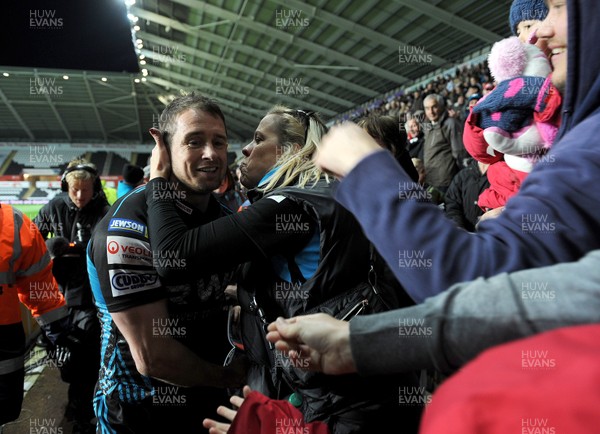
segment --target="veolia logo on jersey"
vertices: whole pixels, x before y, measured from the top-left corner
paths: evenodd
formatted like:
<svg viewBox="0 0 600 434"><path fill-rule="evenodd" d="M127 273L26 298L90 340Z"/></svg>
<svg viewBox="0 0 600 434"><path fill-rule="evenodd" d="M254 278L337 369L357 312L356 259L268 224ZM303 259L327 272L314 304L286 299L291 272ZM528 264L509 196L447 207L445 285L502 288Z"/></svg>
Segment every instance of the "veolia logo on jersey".
<svg viewBox="0 0 600 434"><path fill-rule="evenodd" d="M119 246L117 242L115 241L111 241L107 246L108 252L111 254L117 254L119 249Z"/></svg>

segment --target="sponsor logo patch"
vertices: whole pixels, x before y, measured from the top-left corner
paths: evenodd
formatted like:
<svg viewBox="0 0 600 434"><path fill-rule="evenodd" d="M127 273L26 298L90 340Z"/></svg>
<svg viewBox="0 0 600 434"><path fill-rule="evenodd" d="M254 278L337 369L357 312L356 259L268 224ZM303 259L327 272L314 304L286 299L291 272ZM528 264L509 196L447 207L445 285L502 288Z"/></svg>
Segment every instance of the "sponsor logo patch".
<svg viewBox="0 0 600 434"><path fill-rule="evenodd" d="M137 239L121 236L108 236L106 240L107 250L107 258L108 264L130 264L152 266L152 254L149 243Z"/></svg>
<svg viewBox="0 0 600 434"><path fill-rule="evenodd" d="M129 294L157 288L161 286L159 279L158 274L153 271L145 270L121 270L109 270L109 274L111 289L113 297L117 297Z"/></svg>
<svg viewBox="0 0 600 434"><path fill-rule="evenodd" d="M141 235L147 238L147 230L146 225L139 222L133 220L117 218L112 218L109 223L108 231L116 231L136 233Z"/></svg>

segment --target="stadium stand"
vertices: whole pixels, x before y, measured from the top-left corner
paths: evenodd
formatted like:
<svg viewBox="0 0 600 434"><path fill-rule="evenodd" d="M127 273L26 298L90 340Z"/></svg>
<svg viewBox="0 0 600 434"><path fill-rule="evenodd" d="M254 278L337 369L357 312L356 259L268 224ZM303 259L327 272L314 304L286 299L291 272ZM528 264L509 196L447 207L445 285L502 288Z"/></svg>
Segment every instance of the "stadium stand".
<svg viewBox="0 0 600 434"><path fill-rule="evenodd" d="M10 202L23 199L23 197L28 190L30 186L29 182L25 181L0 181L0 202Z"/></svg>

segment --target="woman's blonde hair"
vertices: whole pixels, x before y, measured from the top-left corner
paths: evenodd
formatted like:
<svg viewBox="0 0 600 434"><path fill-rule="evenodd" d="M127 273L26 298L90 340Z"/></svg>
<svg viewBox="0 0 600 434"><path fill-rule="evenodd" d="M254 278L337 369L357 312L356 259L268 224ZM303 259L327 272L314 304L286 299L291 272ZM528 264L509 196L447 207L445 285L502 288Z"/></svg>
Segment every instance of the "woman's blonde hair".
<svg viewBox="0 0 600 434"><path fill-rule="evenodd" d="M266 193L278 187L293 185L304 188L309 184L314 185L323 175L329 183L329 177L316 166L312 160L313 155L317 150L327 129L316 113L310 111L296 110L280 105L276 105L268 111L265 116L276 115L275 126L282 152L275 165L277 169L265 187L259 189Z"/></svg>

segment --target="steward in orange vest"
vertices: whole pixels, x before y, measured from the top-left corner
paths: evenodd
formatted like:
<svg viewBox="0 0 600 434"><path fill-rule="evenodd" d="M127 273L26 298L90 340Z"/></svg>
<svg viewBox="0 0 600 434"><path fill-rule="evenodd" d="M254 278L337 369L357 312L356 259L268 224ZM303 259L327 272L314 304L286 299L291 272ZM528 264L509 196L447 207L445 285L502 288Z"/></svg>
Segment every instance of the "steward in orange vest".
<svg viewBox="0 0 600 434"><path fill-rule="evenodd" d="M27 307L49 339L54 343L61 339L68 327L68 312L64 299L52 274L52 263L44 241L37 227L21 212L5 204L0 204L0 426L19 417L23 396L25 337L21 316L19 301Z"/></svg>

